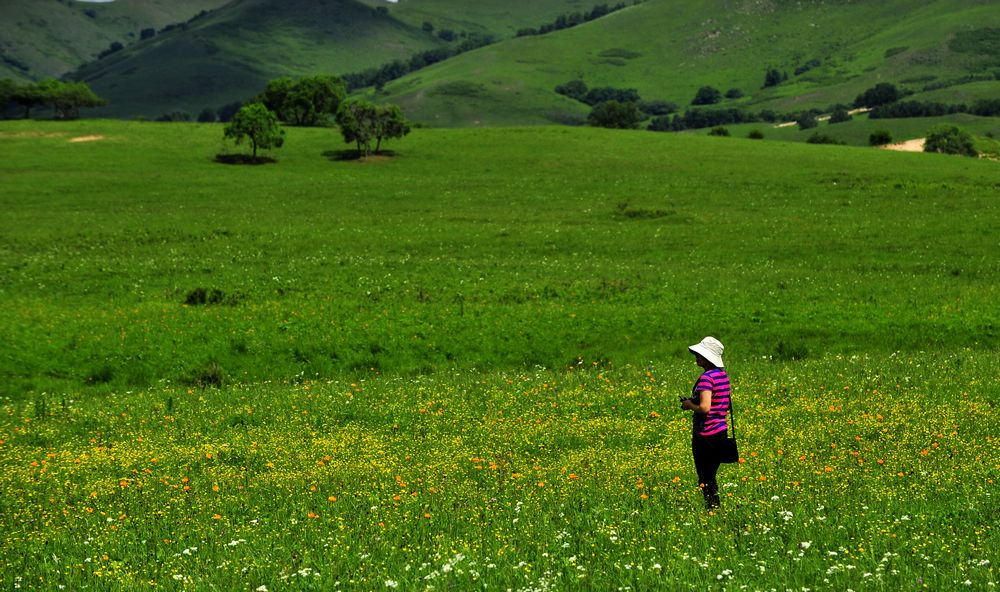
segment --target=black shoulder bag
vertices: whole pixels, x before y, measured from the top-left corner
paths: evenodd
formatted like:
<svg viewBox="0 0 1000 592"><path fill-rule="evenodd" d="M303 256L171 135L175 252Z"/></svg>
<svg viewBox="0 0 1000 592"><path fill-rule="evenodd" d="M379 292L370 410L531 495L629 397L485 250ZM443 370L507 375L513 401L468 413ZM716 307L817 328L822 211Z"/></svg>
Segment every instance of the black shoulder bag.
<svg viewBox="0 0 1000 592"><path fill-rule="evenodd" d="M718 460L722 463L737 463L739 460L739 455L736 437L734 415L732 401L730 397L730 420L732 433L732 437L729 437L728 433L718 449Z"/></svg>

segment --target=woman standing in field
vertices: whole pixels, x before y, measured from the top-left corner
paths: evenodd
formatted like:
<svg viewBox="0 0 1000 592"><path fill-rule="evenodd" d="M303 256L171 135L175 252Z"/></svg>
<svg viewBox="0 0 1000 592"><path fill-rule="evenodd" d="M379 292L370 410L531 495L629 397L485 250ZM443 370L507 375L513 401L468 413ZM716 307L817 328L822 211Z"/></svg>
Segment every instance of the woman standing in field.
<svg viewBox="0 0 1000 592"><path fill-rule="evenodd" d="M700 343L690 346L689 351L694 354L697 365L702 368L703 372L694 386L691 398L681 398L681 409L693 411L692 454L707 508L711 509L720 506L716 476L720 464L719 453L726 439L728 426L726 418L730 405L730 380L723 368L723 344L713 337L705 337Z"/></svg>

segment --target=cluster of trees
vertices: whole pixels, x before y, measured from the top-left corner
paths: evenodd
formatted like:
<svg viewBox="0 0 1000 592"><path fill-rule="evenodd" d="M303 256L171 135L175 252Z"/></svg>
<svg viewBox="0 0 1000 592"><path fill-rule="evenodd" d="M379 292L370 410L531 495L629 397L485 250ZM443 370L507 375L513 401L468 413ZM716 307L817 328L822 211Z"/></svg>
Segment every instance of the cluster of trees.
<svg viewBox="0 0 1000 592"><path fill-rule="evenodd" d="M555 92L593 107L587 122L593 126L616 128L635 128L645 119L651 116L661 116L673 113L679 108L676 103L660 100L643 100L636 89L626 88L602 87L588 88L584 81L577 79L555 87Z"/></svg>
<svg viewBox="0 0 1000 592"><path fill-rule="evenodd" d="M347 94L346 83L338 77L327 75L318 75L294 80L289 77L280 77L269 82L262 93L253 100L262 104L275 114L280 121L299 126L321 126L327 123L329 117L335 115Z"/></svg>
<svg viewBox="0 0 1000 592"><path fill-rule="evenodd" d="M52 79L43 80L39 82L20 85L9 79L0 80L0 104L5 114L9 105L20 106L23 110L23 118L30 118L32 109L39 107L51 107L57 119L75 119L79 117L81 108L96 107L106 105L107 101L96 95L85 82L65 82Z"/></svg>
<svg viewBox="0 0 1000 592"><path fill-rule="evenodd" d="M766 120L759 114L751 113L738 108L718 109L696 109L688 109L682 114L677 114L653 118L646 128L651 131L681 131L689 129L709 128L727 125L756 122Z"/></svg>
<svg viewBox="0 0 1000 592"><path fill-rule="evenodd" d="M428 50L415 54L408 60L395 60L376 68L372 68L356 73L350 73L343 76L349 92L360 88L373 87L380 89L387 83L413 72L468 51L489 45L495 42L495 37L470 33L465 35L462 42L452 47L447 47Z"/></svg>
<svg viewBox="0 0 1000 592"><path fill-rule="evenodd" d="M558 16L553 22L541 26L537 28L524 28L517 31L516 35L519 37L526 36L541 35L552 32L573 27L602 17L626 7L625 2L620 2L612 7L610 7L606 4L595 5L590 11L582 13L578 12Z"/></svg>
<svg viewBox="0 0 1000 592"><path fill-rule="evenodd" d="M967 113L987 117L1000 116L1000 99L981 99L974 102L971 106L964 104L947 104L935 102L919 101L900 101L879 106L872 109L869 114L869 119L907 118L940 116L961 113Z"/></svg>
<svg viewBox="0 0 1000 592"><path fill-rule="evenodd" d="M238 110L224 129L224 138L232 140L238 145L245 141L251 145L251 162L258 162L258 149L280 148L284 142L284 132L281 128L281 122L305 126L323 126L329 124L329 116L332 116L345 141L356 146L359 157L380 151L383 143L389 139L405 137L412 129L397 105L378 105L362 100L345 100L346 94L344 81L332 76L312 76L294 80L284 77L270 81L263 92Z"/></svg>

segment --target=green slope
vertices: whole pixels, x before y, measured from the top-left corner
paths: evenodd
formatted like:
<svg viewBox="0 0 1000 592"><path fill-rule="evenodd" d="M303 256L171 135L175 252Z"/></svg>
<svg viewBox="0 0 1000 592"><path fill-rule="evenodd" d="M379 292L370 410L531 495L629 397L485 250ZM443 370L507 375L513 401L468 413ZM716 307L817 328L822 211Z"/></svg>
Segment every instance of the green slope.
<svg viewBox="0 0 1000 592"><path fill-rule="evenodd" d="M397 102L415 118L433 125L457 125L537 123L583 117L590 108L553 93L554 86L579 77L590 86L637 88L645 99L663 99L687 106L702 85L741 89L746 97L721 106L748 106L786 111L850 102L865 89L881 81L891 81L917 93L934 82L959 92L961 85L948 85L970 76L993 76L1000 65L996 39L1000 34L1000 12L988 4L971 0L822 2L737 2L714 0L695 4L670 0L650 0L579 27L544 36L520 38L464 55L390 83L382 100ZM778 87L762 90L764 75L769 66L789 72L790 79ZM991 34L956 51L950 43L957 33L967 35L985 30ZM816 59L820 64L796 76L794 71Z"/></svg>
<svg viewBox="0 0 1000 592"><path fill-rule="evenodd" d="M4 0L0 5L0 79L9 78L19 81L37 80L48 77L58 77L92 60L115 41L127 45L139 39L141 30L148 28L159 30L170 24L183 22L202 11L216 9L231 0L145 0L141 2L120 1L103 3L66 2L51 0Z"/></svg>
<svg viewBox="0 0 1000 592"><path fill-rule="evenodd" d="M81 69L72 76L89 82L98 94L111 100L111 106L94 112L98 116L128 117L137 115L152 116L179 110L191 113L250 97L260 91L267 80L278 76L326 73L346 74L382 65L396 59L406 59L418 52L448 45L434 33L422 30L423 21L435 22L435 29L450 28L458 34L472 32L502 36L526 23L540 25L577 4L572 0L548 0L512 9L495 0L467 10L453 0L419 3L420 10L410 10L403 6L353 0L238 0L167 35L160 36Z"/></svg>
<svg viewBox="0 0 1000 592"><path fill-rule="evenodd" d="M99 95L112 101L108 107L96 111L97 115L124 117L140 115L151 116L170 111L196 112L205 107L216 108L226 103L247 98L261 91L266 81L278 76L342 72L375 65L444 43L420 30L383 15L354 0L332 0L318 3L313 0L237 0L224 8L177 29L81 69L72 76L88 82Z"/></svg>
<svg viewBox="0 0 1000 592"><path fill-rule="evenodd" d="M446 29L491 34L499 38L513 37L521 28L535 28L552 21L560 15L575 12L585 12L593 8L594 4L606 3L602 0L534 0L530 2L512 2L508 0L477 0L473 2L453 0L407 0L397 3L388 3L384 0L361 0L371 7L387 7L393 16L409 24L420 27L426 22L431 23L436 31Z"/></svg>

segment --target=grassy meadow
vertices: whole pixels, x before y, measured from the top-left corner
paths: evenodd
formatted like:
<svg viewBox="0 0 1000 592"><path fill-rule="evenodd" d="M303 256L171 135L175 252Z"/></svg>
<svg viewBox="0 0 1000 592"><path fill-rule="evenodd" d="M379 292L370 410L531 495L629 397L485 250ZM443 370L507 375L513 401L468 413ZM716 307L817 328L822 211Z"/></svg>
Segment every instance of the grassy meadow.
<svg viewBox="0 0 1000 592"><path fill-rule="evenodd" d="M4 589L502 590L802 590L997 589L997 483L998 321L997 163L959 157L728 138L570 128L415 130L387 155L352 161L335 130L290 128L273 165L233 166L213 161L226 147L220 126L109 121L23 122L0 123L0 386L0 580ZM698 375L686 347L709 333L726 343L742 460L719 471L724 506L711 514L703 510L689 451L690 418L676 403Z"/></svg>

